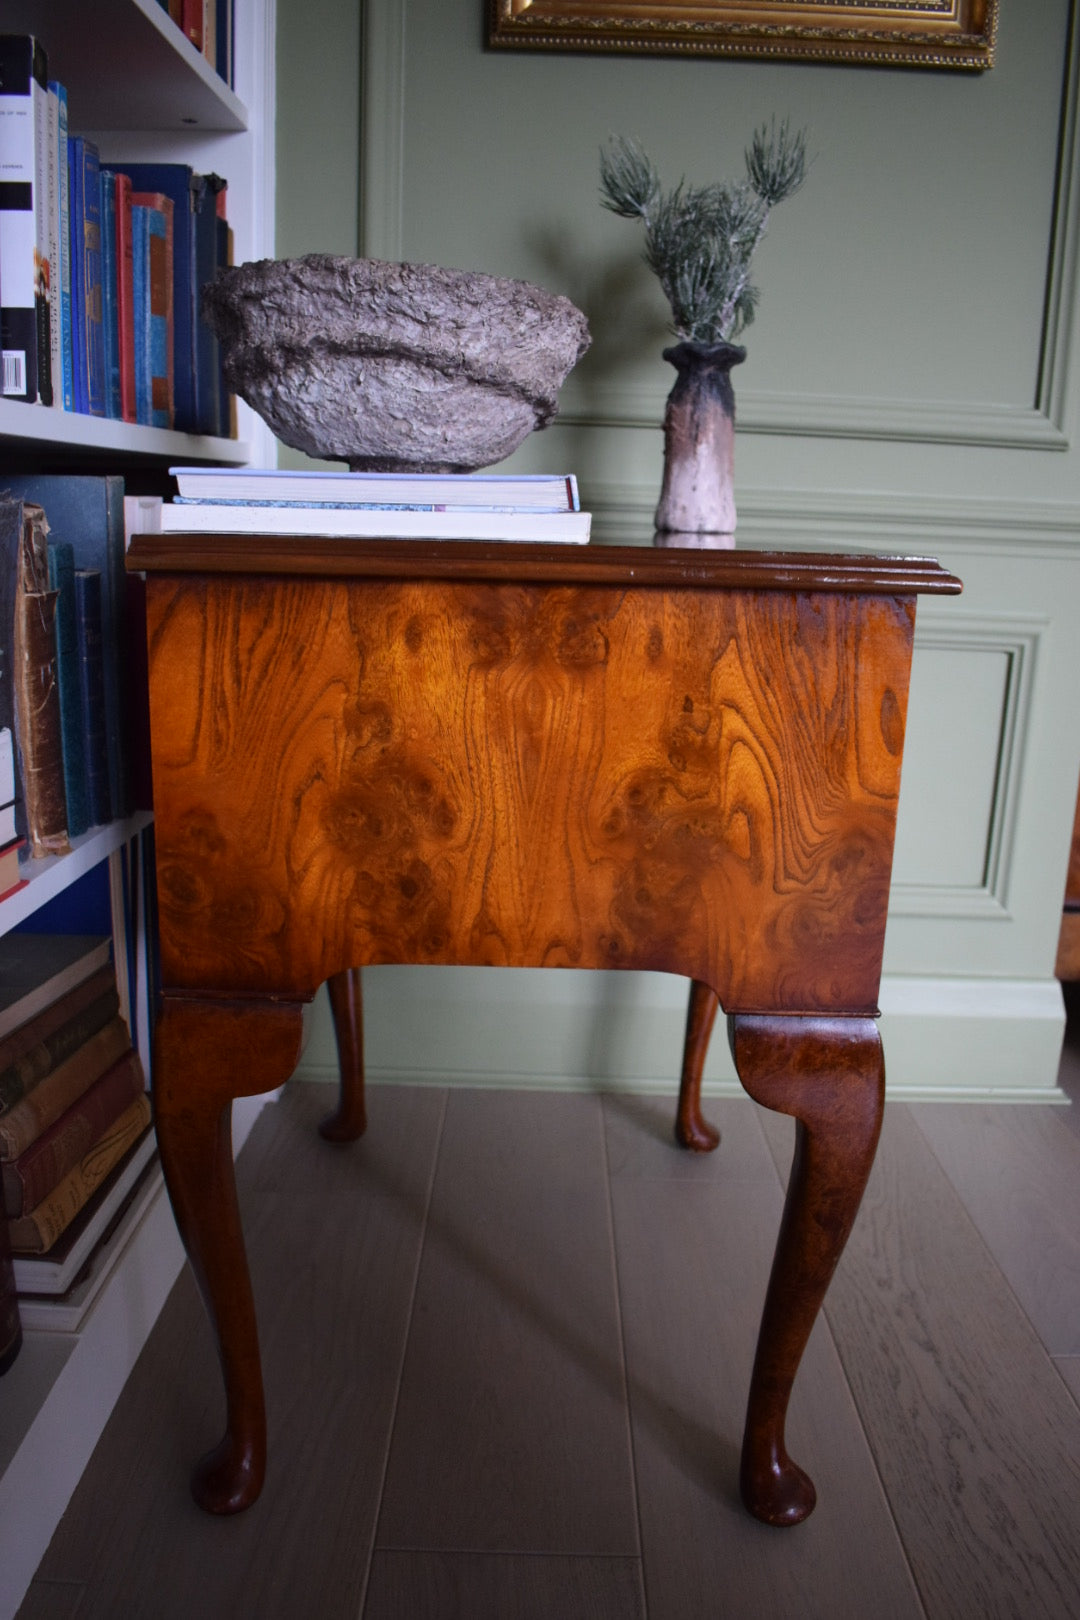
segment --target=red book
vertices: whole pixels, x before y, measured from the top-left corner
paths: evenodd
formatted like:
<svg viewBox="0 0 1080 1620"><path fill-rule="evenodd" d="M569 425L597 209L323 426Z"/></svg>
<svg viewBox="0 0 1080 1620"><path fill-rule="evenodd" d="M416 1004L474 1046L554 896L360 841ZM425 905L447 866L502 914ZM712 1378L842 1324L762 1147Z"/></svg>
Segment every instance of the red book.
<svg viewBox="0 0 1080 1620"><path fill-rule="evenodd" d="M131 1048L16 1159L1 1166L5 1214L13 1218L29 1213L88 1152L146 1087L139 1055Z"/></svg>
<svg viewBox="0 0 1080 1620"><path fill-rule="evenodd" d="M198 50L203 51L203 19L204 9L203 0L181 0L181 26L185 35Z"/></svg>
<svg viewBox="0 0 1080 1620"><path fill-rule="evenodd" d="M121 420L136 423L135 358L135 323L133 277L133 252L131 222L131 182L128 175L118 172L115 176L115 194L117 302L119 344Z"/></svg>

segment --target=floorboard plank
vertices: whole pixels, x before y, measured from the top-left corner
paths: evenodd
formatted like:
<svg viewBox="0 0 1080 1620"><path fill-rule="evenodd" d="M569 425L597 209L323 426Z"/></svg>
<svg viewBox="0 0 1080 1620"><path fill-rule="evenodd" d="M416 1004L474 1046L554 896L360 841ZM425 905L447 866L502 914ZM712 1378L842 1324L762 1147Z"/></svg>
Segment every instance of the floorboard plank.
<svg viewBox="0 0 1080 1620"><path fill-rule="evenodd" d="M638 1559L453 1553L410 1553L379 1551L375 1554L363 1620L494 1620L645 1620Z"/></svg>
<svg viewBox="0 0 1080 1620"><path fill-rule="evenodd" d="M581 1094L454 1091L449 1100L377 1537L378 1548L567 1553L636 1556L638 1552L598 1097Z"/></svg>
<svg viewBox="0 0 1080 1620"><path fill-rule="evenodd" d="M744 1620L797 1615L807 1620L874 1614L876 1620L913 1620L923 1614L829 1331L819 1323L800 1369L788 1429L791 1450L816 1479L820 1503L810 1519L794 1530L772 1530L749 1517L737 1497L738 1454L755 1342L782 1206L779 1183L751 1103L732 1100L715 1104L711 1113L724 1134L720 1151L700 1162L673 1149L654 1152L657 1135L645 1110L637 1152L627 1141L628 1124L620 1104L609 1107L613 1201L649 1620Z"/></svg>
<svg viewBox="0 0 1080 1620"><path fill-rule="evenodd" d="M221 1383L207 1325L187 1268L170 1297L40 1568L41 1577L86 1582L78 1620L107 1620L152 1613L157 1620L256 1615L262 1620L295 1620L299 1615L359 1616L371 1548L444 1099L442 1093L417 1089L381 1090L372 1100L370 1130L382 1145L367 1151L368 1178L359 1171L364 1154L317 1142L309 1156L307 1138L329 1101L330 1088L303 1085L263 1112L241 1159L241 1195L258 1316L268 1408L269 1468L263 1495L247 1513L224 1521L206 1516L189 1500L188 1473L199 1452L217 1439L222 1421ZM397 1140L401 1157L395 1165L388 1144Z"/></svg>
<svg viewBox="0 0 1080 1620"><path fill-rule="evenodd" d="M1080 1611L1080 1414L1019 1304L905 1106L890 1105L865 1201L826 1300L827 1315L930 1620L952 1620L961 1613L985 1620L1073 1620ZM790 1164L792 1121L763 1112L762 1122L780 1168Z"/></svg>
<svg viewBox="0 0 1080 1620"><path fill-rule="evenodd" d="M1001 1106L935 1103L912 1106L912 1115L1051 1355L1080 1355L1080 1137L1069 1126L1066 1109L1055 1107L1019 1107L1011 1114Z"/></svg>

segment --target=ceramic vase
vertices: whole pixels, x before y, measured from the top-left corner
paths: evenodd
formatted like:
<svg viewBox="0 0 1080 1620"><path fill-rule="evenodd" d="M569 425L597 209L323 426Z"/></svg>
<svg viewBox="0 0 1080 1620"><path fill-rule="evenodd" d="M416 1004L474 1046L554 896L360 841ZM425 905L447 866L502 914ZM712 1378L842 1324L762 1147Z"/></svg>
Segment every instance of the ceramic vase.
<svg viewBox="0 0 1080 1620"><path fill-rule="evenodd" d="M662 356L676 368L677 379L667 399L664 423L664 467L662 489L655 516L656 544L662 546L733 548L737 513L733 490L735 407L730 370L746 358L746 348L727 342L711 345L685 341L664 350Z"/></svg>

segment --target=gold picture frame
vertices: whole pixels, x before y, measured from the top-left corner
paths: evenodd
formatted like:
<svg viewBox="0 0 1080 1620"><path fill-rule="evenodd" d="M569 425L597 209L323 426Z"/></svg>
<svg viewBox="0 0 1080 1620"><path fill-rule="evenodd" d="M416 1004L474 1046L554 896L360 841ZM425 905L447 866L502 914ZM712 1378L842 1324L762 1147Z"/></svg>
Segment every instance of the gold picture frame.
<svg viewBox="0 0 1080 1620"><path fill-rule="evenodd" d="M877 5L858 0L819 0L815 5L799 0L699 0L695 3L659 0L487 0L487 45L492 48L763 58L984 70L993 65L998 0L881 0Z"/></svg>

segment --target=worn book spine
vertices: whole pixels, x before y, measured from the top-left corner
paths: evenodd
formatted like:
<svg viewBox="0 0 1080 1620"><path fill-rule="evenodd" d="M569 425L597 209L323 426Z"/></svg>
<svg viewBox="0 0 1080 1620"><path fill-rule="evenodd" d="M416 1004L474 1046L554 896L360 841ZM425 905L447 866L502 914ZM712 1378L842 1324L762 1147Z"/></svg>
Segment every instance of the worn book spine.
<svg viewBox="0 0 1080 1620"><path fill-rule="evenodd" d="M67 825L69 837L76 837L86 831L90 824L84 740L80 694L79 646L77 634L74 549L69 542L49 542L49 586L57 592L56 615L56 648Z"/></svg>
<svg viewBox="0 0 1080 1620"><path fill-rule="evenodd" d="M117 249L115 177L110 170L103 167L100 171L101 203L102 311L105 389L105 414L112 419L121 420L120 369L117 288Z"/></svg>
<svg viewBox="0 0 1080 1620"><path fill-rule="evenodd" d="M21 778L31 853L35 857L69 852L70 846L67 829L60 708L55 637L56 592L48 590L47 525L39 508L24 506L15 607L14 640L16 723Z"/></svg>
<svg viewBox="0 0 1080 1620"><path fill-rule="evenodd" d="M131 1104L87 1154L36 1207L32 1212L8 1223L11 1246L14 1253L45 1253L60 1237L97 1189L144 1133L151 1120L150 1098L144 1093Z"/></svg>
<svg viewBox="0 0 1080 1620"><path fill-rule="evenodd" d="M0 1161L9 1162L17 1158L82 1095L109 1068L131 1047L130 1033L122 1018L116 1017L87 1040L81 1048L40 1082L0 1119Z"/></svg>
<svg viewBox="0 0 1080 1620"><path fill-rule="evenodd" d="M106 416L106 393L102 277L101 192L99 153L95 144L85 139L80 142L80 159L83 169L82 195L83 209L83 233L82 248L84 268L83 281L85 336L87 356L87 410L90 415Z"/></svg>
<svg viewBox="0 0 1080 1620"><path fill-rule="evenodd" d="M135 372L135 332L131 198L131 182L127 174L116 172L113 177L116 230L116 252L118 356L120 376L121 417L127 423L137 422Z"/></svg>
<svg viewBox="0 0 1080 1620"><path fill-rule="evenodd" d="M16 1359L22 1343L22 1330L11 1253L7 1220L0 1214L0 1375L6 1373Z"/></svg>
<svg viewBox="0 0 1080 1620"><path fill-rule="evenodd" d="M0 1044L0 1116L6 1114L41 1081L79 1050L88 1039L119 1014L119 1000L113 967L103 967Z"/></svg>
<svg viewBox="0 0 1080 1620"><path fill-rule="evenodd" d="M158 427L171 428L175 422L174 331L174 243L172 199L163 193L132 191L133 216L141 211L145 214L144 311L140 336L146 347L146 380L143 389L149 393L149 424Z"/></svg>
<svg viewBox="0 0 1080 1620"><path fill-rule="evenodd" d="M76 570L74 575L80 704L90 824L98 825L110 821L112 814L110 788L102 623L102 578L99 570Z"/></svg>
<svg viewBox="0 0 1080 1620"><path fill-rule="evenodd" d="M129 1050L15 1160L1 1165L5 1214L13 1218L30 1213L75 1165L79 1163L119 1116L145 1089L145 1078L137 1052Z"/></svg>

